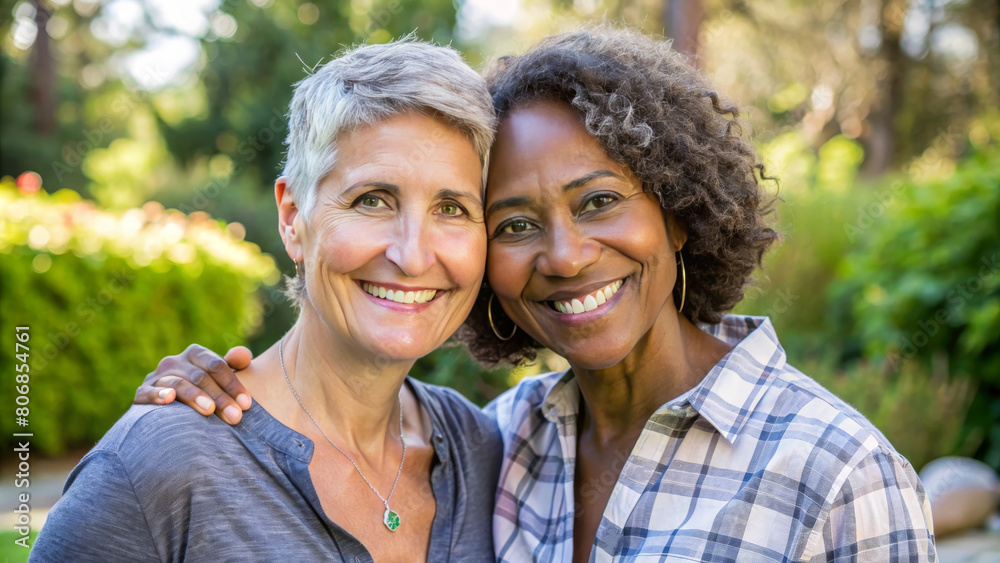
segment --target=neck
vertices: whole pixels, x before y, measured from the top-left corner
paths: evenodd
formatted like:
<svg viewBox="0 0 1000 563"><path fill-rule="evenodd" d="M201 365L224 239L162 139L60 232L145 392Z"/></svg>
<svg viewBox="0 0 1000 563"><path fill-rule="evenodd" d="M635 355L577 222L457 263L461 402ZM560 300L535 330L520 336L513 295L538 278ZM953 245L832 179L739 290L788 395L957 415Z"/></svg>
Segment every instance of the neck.
<svg viewBox="0 0 1000 563"><path fill-rule="evenodd" d="M285 372L291 385L315 421L332 441L345 450L378 454L386 445L398 441L399 412L401 388L414 361L396 361L363 353L350 343L331 338L323 323L304 309L295 325L281 340ZM261 357L263 367L278 377L267 377L264 396L274 403L272 413L288 413L288 425L310 436L316 426L291 393L281 371L278 349L276 344Z"/></svg>
<svg viewBox="0 0 1000 563"><path fill-rule="evenodd" d="M588 436L599 444L614 444L624 440L633 442L651 415L665 403L689 390L699 383L711 369L731 348L726 344L703 332L685 317L672 310L660 315L654 325L623 360L608 368L592 369L570 363L579 385L583 398L582 419L579 436Z"/></svg>

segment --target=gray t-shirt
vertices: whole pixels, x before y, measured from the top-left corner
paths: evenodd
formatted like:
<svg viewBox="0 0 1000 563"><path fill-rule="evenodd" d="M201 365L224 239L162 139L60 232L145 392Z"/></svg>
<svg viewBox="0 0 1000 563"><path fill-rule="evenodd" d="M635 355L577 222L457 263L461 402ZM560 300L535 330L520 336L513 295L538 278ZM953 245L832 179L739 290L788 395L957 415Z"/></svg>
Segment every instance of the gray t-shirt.
<svg viewBox="0 0 1000 563"><path fill-rule="evenodd" d="M280 423L256 402L235 427L179 404L133 406L71 472L61 498L54 506L33 547L30 561L165 561L194 560L231 561L372 561L371 555L359 541L325 515L309 474L314 442ZM432 421L435 458L430 479L436 506L427 558L433 561L492 561L494 557L491 520L503 446L495 423L455 391L407 379Z"/></svg>

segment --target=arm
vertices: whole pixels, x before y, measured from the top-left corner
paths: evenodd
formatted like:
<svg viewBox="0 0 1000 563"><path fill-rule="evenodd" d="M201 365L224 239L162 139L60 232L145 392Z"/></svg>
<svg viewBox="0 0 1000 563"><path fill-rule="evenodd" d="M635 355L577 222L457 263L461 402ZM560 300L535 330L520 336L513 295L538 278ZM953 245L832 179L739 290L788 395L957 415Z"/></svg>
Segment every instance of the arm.
<svg viewBox="0 0 1000 563"><path fill-rule="evenodd" d="M176 399L207 417L218 409L218 416L229 424L236 424L242 419L242 411L249 409L252 403L250 395L237 378L234 371L246 368L253 357L248 349L242 346L233 348L222 359L215 353L197 344L193 344L180 354L163 358L154 372L148 374L136 392L134 404L168 404Z"/></svg>
<svg viewBox="0 0 1000 563"><path fill-rule="evenodd" d="M110 451L96 450L86 456L70 475L61 498L52 509L32 548L30 561L157 561L161 560L141 506L124 467L117 455Z"/></svg>
<svg viewBox="0 0 1000 563"><path fill-rule="evenodd" d="M905 561L921 562L937 560L930 514L930 504L913 468L899 454L878 449L870 454L851 470L829 510L826 521L814 528L803 559L815 561Z"/></svg>

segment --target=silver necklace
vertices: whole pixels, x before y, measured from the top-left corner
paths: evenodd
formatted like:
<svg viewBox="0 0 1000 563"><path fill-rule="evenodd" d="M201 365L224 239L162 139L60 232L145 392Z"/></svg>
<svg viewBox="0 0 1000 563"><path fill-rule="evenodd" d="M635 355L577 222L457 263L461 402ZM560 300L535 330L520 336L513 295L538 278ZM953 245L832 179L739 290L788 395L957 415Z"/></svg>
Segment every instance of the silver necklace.
<svg viewBox="0 0 1000 563"><path fill-rule="evenodd" d="M283 357L283 339L279 341L279 361L283 375L293 395L304 411L327 441L351 463L368 486L378 497L385 507L383 522L390 531L394 531L400 526L400 518L398 513L389 508L389 502L398 482L405 459L407 447L402 433L403 417L401 402L399 398L399 434L403 449L401 461L392 487L388 496L384 498L364 475L360 468L349 455L332 441L309 411L293 387L286 372Z"/></svg>

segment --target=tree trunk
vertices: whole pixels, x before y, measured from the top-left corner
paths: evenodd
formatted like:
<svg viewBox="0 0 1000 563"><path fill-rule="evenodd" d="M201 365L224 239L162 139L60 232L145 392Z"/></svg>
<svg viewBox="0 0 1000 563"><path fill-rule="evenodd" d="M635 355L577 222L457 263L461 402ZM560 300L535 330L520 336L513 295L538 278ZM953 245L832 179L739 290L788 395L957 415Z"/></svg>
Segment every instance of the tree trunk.
<svg viewBox="0 0 1000 563"><path fill-rule="evenodd" d="M673 48L686 56L691 64L700 67L698 59L698 42L700 27L704 17L704 9L701 0L664 0L662 12L662 19L666 37L673 39Z"/></svg>
<svg viewBox="0 0 1000 563"><path fill-rule="evenodd" d="M877 79L876 100L868 122L869 129L866 141L865 160L862 167L864 174L870 177L878 176L886 172L892 163L895 149L895 113L900 106L903 93L903 80L908 60L900 45L904 19L908 3L904 0L884 0L881 12L880 30L882 37L880 52L882 71Z"/></svg>
<svg viewBox="0 0 1000 563"><path fill-rule="evenodd" d="M37 34L31 53L32 71L32 92L31 101L33 105L36 128L37 133L43 137L51 135L55 129L55 66L52 53L50 37L47 32L46 27L51 14L40 0L32 0L36 12L35 19Z"/></svg>

